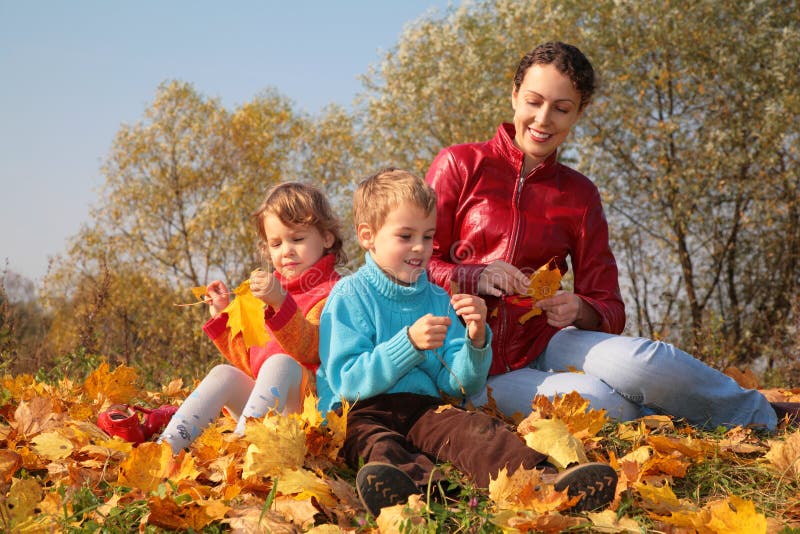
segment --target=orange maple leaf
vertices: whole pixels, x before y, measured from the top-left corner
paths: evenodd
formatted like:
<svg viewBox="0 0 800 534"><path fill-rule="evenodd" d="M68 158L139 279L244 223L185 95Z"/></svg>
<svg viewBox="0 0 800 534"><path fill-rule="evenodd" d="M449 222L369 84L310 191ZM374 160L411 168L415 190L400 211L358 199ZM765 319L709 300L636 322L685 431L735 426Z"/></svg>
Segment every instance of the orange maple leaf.
<svg viewBox="0 0 800 534"><path fill-rule="evenodd" d="M104 362L84 381L84 389L89 397L97 400L102 404L106 401L111 404L122 404L127 403L138 394L137 381L137 373L135 369L122 365L110 372L108 362Z"/></svg>
<svg viewBox="0 0 800 534"><path fill-rule="evenodd" d="M530 282L525 296L513 296L506 299L510 304L525 305L531 305L531 310L519 318L519 323L524 324L530 319L541 314L542 310L536 306L536 303L541 300L555 295L560 287L562 276L557 263L557 257L553 257L530 276Z"/></svg>

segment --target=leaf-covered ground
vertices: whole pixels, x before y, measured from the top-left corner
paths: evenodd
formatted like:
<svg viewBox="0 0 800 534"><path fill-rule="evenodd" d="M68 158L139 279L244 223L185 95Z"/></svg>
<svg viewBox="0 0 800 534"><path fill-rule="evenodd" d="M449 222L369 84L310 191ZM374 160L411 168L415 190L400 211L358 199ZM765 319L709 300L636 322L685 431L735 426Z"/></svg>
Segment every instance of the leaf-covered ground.
<svg viewBox="0 0 800 534"><path fill-rule="evenodd" d="M487 491L476 490L445 466L455 488L431 487L425 499L412 498L408 505L385 509L377 520L368 516L358 501L352 482L354 473L337 458L344 431L344 420L331 415L326 426L309 398L303 414L249 421L244 438L233 435L234 421L223 415L189 449L174 457L168 445L149 442L136 446L106 435L94 424L99 413L115 403L137 403L149 407L179 403L190 391L177 380L157 392L138 389L135 369L102 365L81 385L65 380L55 384L39 383L29 376L4 376L0 393L0 530L7 532L161 532L165 531L306 532L534 532L588 531L595 532L688 532L717 533L800 532L800 433L785 421L774 434L740 428L702 433L667 417L652 417L624 424L610 423L602 412L588 410L586 401L573 394L553 401L537 398L533 413L516 427L528 444L549 454L557 466L585 460L610 462L619 475L616 500L607 511L572 516L558 512L571 505L566 496L541 483L537 471L502 472ZM799 400L800 390L770 390L770 400Z"/></svg>

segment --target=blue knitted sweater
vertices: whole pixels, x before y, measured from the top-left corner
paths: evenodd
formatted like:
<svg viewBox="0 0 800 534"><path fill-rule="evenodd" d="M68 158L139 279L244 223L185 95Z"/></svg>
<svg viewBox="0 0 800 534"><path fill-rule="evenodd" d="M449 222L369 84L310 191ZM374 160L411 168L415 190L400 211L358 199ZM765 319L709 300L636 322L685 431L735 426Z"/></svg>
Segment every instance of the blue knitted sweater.
<svg viewBox="0 0 800 534"><path fill-rule="evenodd" d="M468 338L465 329L449 303L450 297L442 288L430 283L424 272L414 285L408 286L397 284L386 276L367 252L366 263L357 272L340 280L331 291L323 310L320 321L320 366L317 372L317 389L320 410L324 416L345 398L349 403L384 393L415 393L437 397L442 393L455 397L462 396L461 386L467 396L476 393L484 386L491 361L491 331L487 328L485 348L476 348ZM417 351L408 338L408 327L427 313L451 318L444 345L435 351Z"/></svg>

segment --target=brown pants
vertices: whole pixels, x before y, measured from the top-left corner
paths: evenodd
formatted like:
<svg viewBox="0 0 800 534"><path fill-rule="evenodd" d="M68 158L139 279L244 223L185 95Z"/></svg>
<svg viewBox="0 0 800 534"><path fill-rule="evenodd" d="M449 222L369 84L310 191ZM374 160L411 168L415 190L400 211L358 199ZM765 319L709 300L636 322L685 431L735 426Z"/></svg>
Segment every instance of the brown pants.
<svg viewBox="0 0 800 534"><path fill-rule="evenodd" d="M488 487L490 476L495 477L504 466L511 473L521 466L532 469L546 460L546 456L528 447L521 438L501 421L484 413L466 411L446 404L439 398L409 393L380 395L356 402L350 409L347 419L347 432L342 451L350 467L357 468L361 459L366 463L376 461L389 463L406 472L420 488L425 488L430 480L436 481L444 478L434 471L436 461L450 462L482 488Z"/></svg>

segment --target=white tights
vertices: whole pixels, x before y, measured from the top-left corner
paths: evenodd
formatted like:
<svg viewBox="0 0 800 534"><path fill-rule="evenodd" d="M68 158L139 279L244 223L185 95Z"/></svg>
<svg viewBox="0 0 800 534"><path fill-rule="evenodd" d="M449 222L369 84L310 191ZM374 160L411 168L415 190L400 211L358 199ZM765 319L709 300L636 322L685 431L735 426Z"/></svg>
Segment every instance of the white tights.
<svg viewBox="0 0 800 534"><path fill-rule="evenodd" d="M303 367L289 355L279 353L271 356L263 363L255 380L239 369L231 365L223 364L214 367L186 399L171 419L158 441L168 442L175 454L192 443L197 436L218 417L224 406L238 422L235 432L243 435L247 417L263 417L270 408L282 414L299 412L302 408L302 387Z"/></svg>

